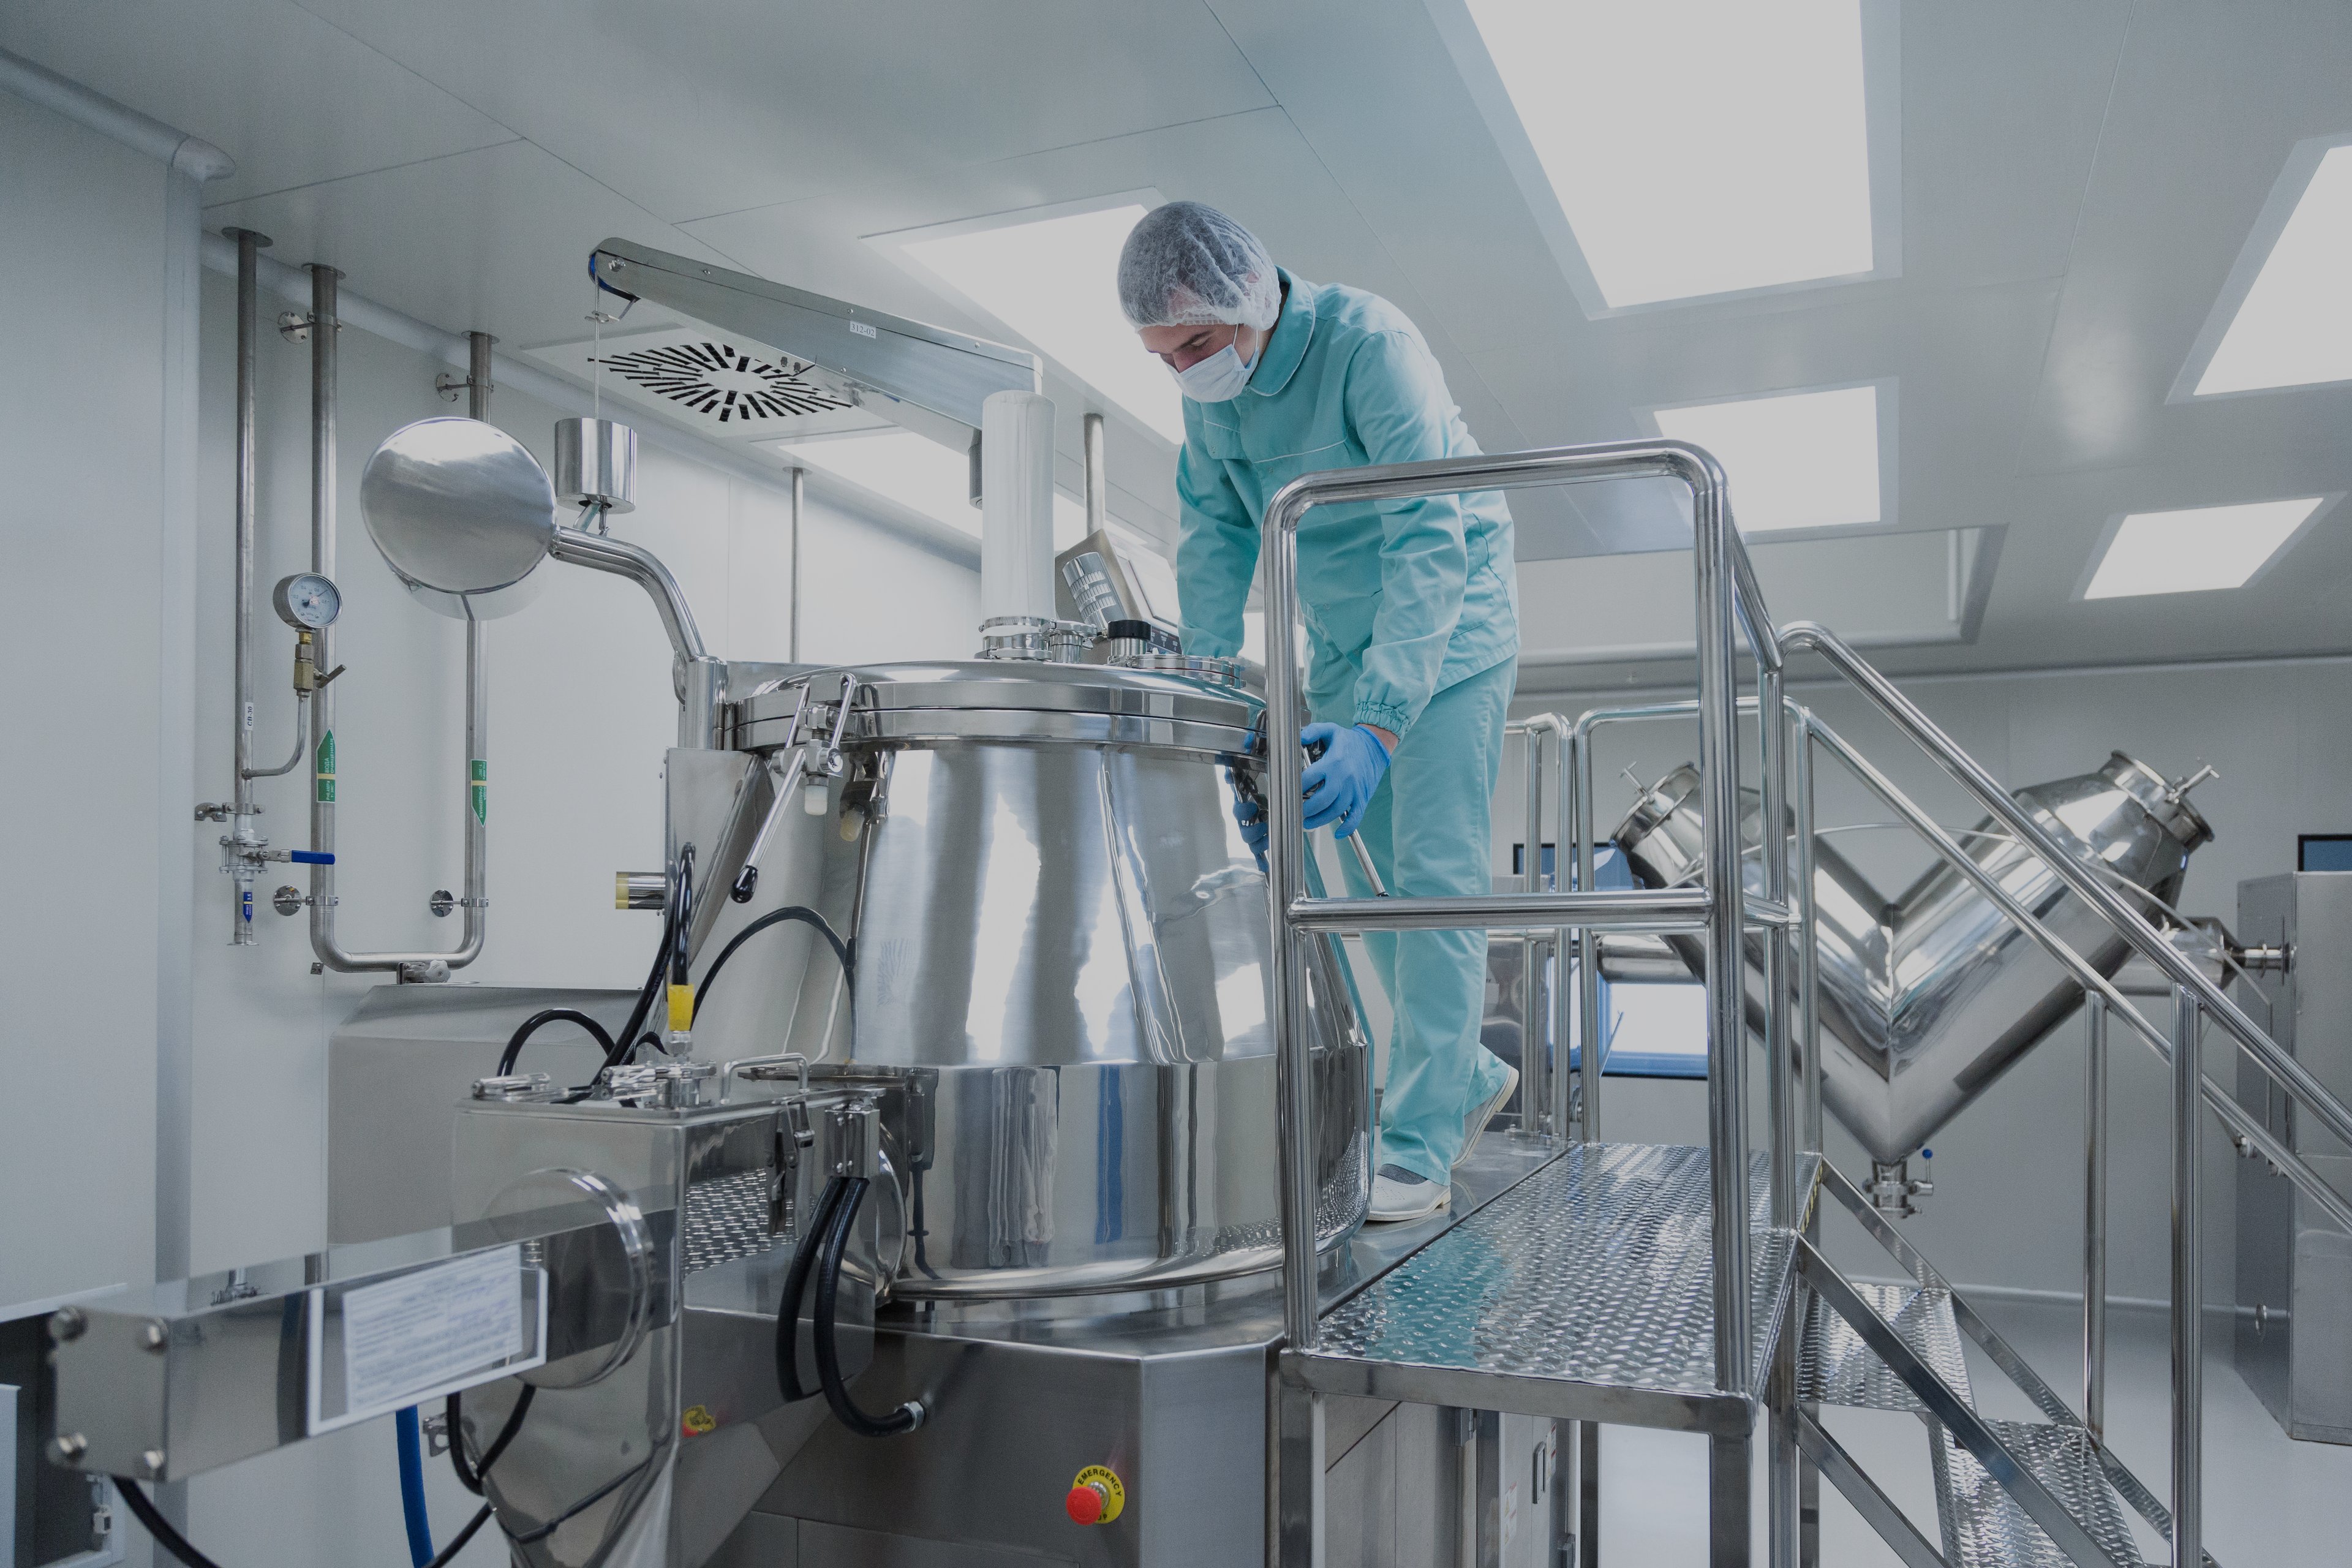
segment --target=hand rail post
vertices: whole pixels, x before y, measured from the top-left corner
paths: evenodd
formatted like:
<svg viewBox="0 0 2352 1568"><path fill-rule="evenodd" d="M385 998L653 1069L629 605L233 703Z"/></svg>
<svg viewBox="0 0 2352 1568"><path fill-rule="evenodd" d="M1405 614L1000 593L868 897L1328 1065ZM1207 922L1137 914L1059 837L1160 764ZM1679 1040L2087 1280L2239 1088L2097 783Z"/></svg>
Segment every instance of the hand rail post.
<svg viewBox="0 0 2352 1568"><path fill-rule="evenodd" d="M1542 989L1538 971L1539 942L1531 929L1521 940L1522 957L1519 1130L1528 1134L1549 1131L1545 1124L1550 1099L1545 1034L1538 1005ZM1525 757L1524 847L1522 890L1542 890L1541 835L1544 768L1541 725L1532 721L1524 726Z"/></svg>
<svg viewBox="0 0 2352 1568"><path fill-rule="evenodd" d="M1571 1092L1568 1057L1570 1036L1571 1004L1568 988L1574 931L1564 926L1557 930L1549 997L1552 1044L1550 1130L1564 1140L1571 1123ZM1571 799L1573 762L1576 747L1572 724L1559 723L1555 732L1555 763L1559 784L1552 887L1556 889L1573 885L1570 858L1575 816Z"/></svg>
<svg viewBox="0 0 2352 1568"><path fill-rule="evenodd" d="M2176 985L2172 994L2171 1381L2172 1568L2201 1568L2202 1291L2200 1261L2200 1175L2201 1078L2200 1060L2200 1005L2187 988Z"/></svg>
<svg viewBox="0 0 2352 1568"><path fill-rule="evenodd" d="M2084 1148L2085 1170L2084 1248L2083 1372L2083 1416L2087 1430L2104 1442L2104 1409L2106 1340L2107 1095L2108 1015L2106 998L2093 993L2085 997L2086 1046Z"/></svg>
<svg viewBox="0 0 2352 1568"><path fill-rule="evenodd" d="M1734 1395L1751 1393L1746 1066L1744 910L1737 730L1737 643L1731 525L1718 469L1694 494L1696 646L1705 844L1704 874L1710 901L1705 942L1708 1036L1708 1123L1711 1161L1715 1375L1717 1389Z"/></svg>
<svg viewBox="0 0 2352 1568"><path fill-rule="evenodd" d="M1774 923L1765 932L1766 1023L1764 1038L1770 1126L1770 1223L1777 1228L1793 1228L1796 1223L1797 1091L1790 1035L1790 933L1786 923ZM1790 837L1787 822L1787 726L1781 671L1759 661L1758 713L1761 780L1759 840L1764 899L1785 908L1789 898Z"/></svg>
<svg viewBox="0 0 2352 1568"><path fill-rule="evenodd" d="M1798 973L1799 1036L1802 1048L1803 1147L1818 1154L1823 1148L1822 1071L1818 979L1818 918L1815 874L1815 721L1809 710L1794 709L1797 732L1794 760L1795 875L1799 918L1797 954Z"/></svg>
<svg viewBox="0 0 2352 1568"><path fill-rule="evenodd" d="M1580 1110L1579 1129L1580 1141L1589 1144L1601 1142L1600 1121L1605 1028L1600 1014L1600 941L1592 931L1580 929L1575 933L1579 1023ZM1572 825L1576 889L1591 891L1596 880L1592 813L1594 791L1592 752L1589 732L1580 723L1574 762L1576 772L1572 798L1575 816Z"/></svg>

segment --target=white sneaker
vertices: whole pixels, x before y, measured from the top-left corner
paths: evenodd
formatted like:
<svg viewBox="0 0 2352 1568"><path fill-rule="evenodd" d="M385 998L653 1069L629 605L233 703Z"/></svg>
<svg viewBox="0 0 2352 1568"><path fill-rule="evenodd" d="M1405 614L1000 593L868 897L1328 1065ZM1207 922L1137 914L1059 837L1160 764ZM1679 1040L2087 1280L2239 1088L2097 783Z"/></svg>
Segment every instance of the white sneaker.
<svg viewBox="0 0 2352 1568"><path fill-rule="evenodd" d="M1402 1167L1391 1164L1380 1166L1376 1173L1370 1205L1367 1216L1368 1223L1381 1224L1416 1220L1442 1211L1451 1205L1451 1184L1431 1182Z"/></svg>
<svg viewBox="0 0 2352 1568"><path fill-rule="evenodd" d="M1465 1124L1465 1137L1462 1149L1454 1161L1455 1169L1468 1159L1493 1117L1510 1098L1520 1081L1518 1070L1506 1065L1506 1077L1500 1088L1490 1099L1473 1110Z"/></svg>

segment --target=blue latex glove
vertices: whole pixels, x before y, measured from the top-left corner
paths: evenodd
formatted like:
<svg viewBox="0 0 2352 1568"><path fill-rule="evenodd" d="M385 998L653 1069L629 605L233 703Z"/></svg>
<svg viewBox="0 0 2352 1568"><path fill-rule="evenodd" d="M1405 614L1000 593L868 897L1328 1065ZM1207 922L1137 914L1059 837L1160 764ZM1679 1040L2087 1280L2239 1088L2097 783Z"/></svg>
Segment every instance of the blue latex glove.
<svg viewBox="0 0 2352 1568"><path fill-rule="evenodd" d="M1226 776L1234 793L1232 813L1240 828L1245 843L1255 855L1261 873L1267 870L1267 847L1269 841L1269 827L1261 806L1244 788L1242 779L1229 767Z"/></svg>
<svg viewBox="0 0 2352 1568"><path fill-rule="evenodd" d="M1319 746L1322 754L1306 769L1302 781L1306 806L1305 827L1309 830L1334 824L1336 836L1344 837L1355 833L1370 798L1389 767L1391 757L1386 744L1363 725L1342 727L1318 722L1303 728L1300 741L1312 751Z"/></svg>

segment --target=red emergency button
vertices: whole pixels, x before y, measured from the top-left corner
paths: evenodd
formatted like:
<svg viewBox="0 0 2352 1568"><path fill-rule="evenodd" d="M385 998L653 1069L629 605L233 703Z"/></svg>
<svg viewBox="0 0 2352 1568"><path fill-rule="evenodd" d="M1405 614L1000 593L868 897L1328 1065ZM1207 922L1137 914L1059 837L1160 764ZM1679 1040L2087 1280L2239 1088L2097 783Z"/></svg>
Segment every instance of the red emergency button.
<svg viewBox="0 0 2352 1568"><path fill-rule="evenodd" d="M1085 1526L1110 1523L1123 1511L1125 1490L1119 1477L1104 1466L1088 1466L1078 1473L1066 1500L1066 1511L1076 1523Z"/></svg>

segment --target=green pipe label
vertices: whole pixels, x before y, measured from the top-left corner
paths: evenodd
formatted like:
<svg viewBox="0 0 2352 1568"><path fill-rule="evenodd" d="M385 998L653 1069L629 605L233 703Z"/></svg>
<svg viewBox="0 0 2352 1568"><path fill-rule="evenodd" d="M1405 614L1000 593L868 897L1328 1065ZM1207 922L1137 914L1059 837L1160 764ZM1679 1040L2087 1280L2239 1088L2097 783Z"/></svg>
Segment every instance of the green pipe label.
<svg viewBox="0 0 2352 1568"><path fill-rule="evenodd" d="M487 824L487 790L488 766L486 759L474 759L469 762L470 795L472 808L479 823Z"/></svg>
<svg viewBox="0 0 2352 1568"><path fill-rule="evenodd" d="M330 730L322 736L316 749L315 770L315 798L319 803L332 804L336 799L336 747L334 733Z"/></svg>

